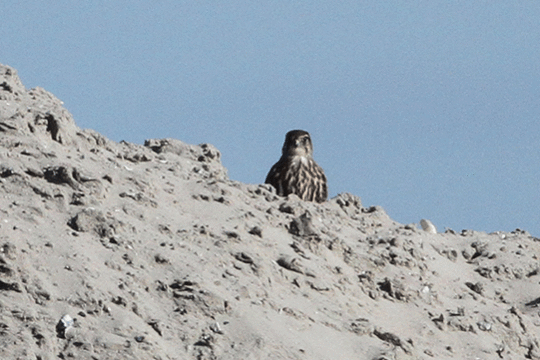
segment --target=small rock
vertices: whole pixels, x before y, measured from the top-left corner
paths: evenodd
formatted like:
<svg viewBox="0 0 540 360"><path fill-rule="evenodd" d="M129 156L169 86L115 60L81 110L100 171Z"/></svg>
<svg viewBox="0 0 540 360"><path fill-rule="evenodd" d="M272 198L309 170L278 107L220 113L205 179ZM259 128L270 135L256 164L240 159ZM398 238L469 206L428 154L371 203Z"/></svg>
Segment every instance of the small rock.
<svg viewBox="0 0 540 360"><path fill-rule="evenodd" d="M481 295L483 295L484 291L484 285L480 282L474 283L468 282L467 281L465 285L473 291Z"/></svg>
<svg viewBox="0 0 540 360"><path fill-rule="evenodd" d="M167 258L160 254L156 254L154 257L155 262L159 264L166 264L170 262Z"/></svg>
<svg viewBox="0 0 540 360"><path fill-rule="evenodd" d="M371 335L375 329L368 319L363 318L359 318L351 322L350 327L350 331L356 334L361 335Z"/></svg>
<svg viewBox="0 0 540 360"><path fill-rule="evenodd" d="M254 261L251 256L248 255L243 252L239 252L239 253L234 254L235 259L244 263L250 264L254 264Z"/></svg>
<svg viewBox="0 0 540 360"><path fill-rule="evenodd" d="M255 226L249 230L249 234L251 234L262 238L262 230L259 226Z"/></svg>
<svg viewBox="0 0 540 360"><path fill-rule="evenodd" d="M437 230L430 220L425 219L421 219L420 222L420 224L423 230L428 233L435 234L437 233Z"/></svg>
<svg viewBox="0 0 540 360"><path fill-rule="evenodd" d="M194 345L197 346L201 346L211 348L213 348L213 344L215 340L214 339L212 335L206 334L203 333L200 338Z"/></svg>
<svg viewBox="0 0 540 360"><path fill-rule="evenodd" d="M145 337L143 336L137 336L134 338L136 342L140 343L144 341Z"/></svg>
<svg viewBox="0 0 540 360"><path fill-rule="evenodd" d="M71 327L72 327L74 323L74 319L69 315L65 314L60 320L56 326L56 328L57 336L61 338L66 338L66 334Z"/></svg>
<svg viewBox="0 0 540 360"><path fill-rule="evenodd" d="M154 319L147 322L154 330L155 331L161 336L163 336L163 333L160 324L161 323L157 320Z"/></svg>
<svg viewBox="0 0 540 360"><path fill-rule="evenodd" d="M278 265L279 265L288 270L300 273L300 274L304 274L303 268L301 262L300 264L300 259L296 258L286 255L282 255L277 261Z"/></svg>
<svg viewBox="0 0 540 360"><path fill-rule="evenodd" d="M223 334L223 332L218 322L213 323L215 324L210 325L210 329L215 333L219 334Z"/></svg>
<svg viewBox="0 0 540 360"><path fill-rule="evenodd" d="M289 227L289 232L294 235L301 236L315 236L319 234L318 228L321 226L319 219L315 217L308 211L307 211L299 217L292 220Z"/></svg>
<svg viewBox="0 0 540 360"><path fill-rule="evenodd" d="M485 321L481 321L477 323L478 328L483 331L490 331L492 327L492 324L488 322Z"/></svg>

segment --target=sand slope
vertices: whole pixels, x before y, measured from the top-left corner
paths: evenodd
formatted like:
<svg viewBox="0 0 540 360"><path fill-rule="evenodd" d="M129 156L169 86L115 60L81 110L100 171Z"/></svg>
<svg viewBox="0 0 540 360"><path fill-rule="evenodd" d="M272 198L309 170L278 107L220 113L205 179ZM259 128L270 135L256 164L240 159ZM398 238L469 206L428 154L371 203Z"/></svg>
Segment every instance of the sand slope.
<svg viewBox="0 0 540 360"><path fill-rule="evenodd" d="M151 139L144 146L127 143L116 143L91 130L81 130L59 100L41 88L25 90L14 69L0 65L0 359L472 359L540 359L540 265L540 242L525 231L486 233L472 231L435 233L391 220L380 207L363 207L359 197L343 193L323 204L304 203L295 197L280 198L270 186L245 184L230 180L220 161L220 152L211 145L189 145L174 139Z"/></svg>

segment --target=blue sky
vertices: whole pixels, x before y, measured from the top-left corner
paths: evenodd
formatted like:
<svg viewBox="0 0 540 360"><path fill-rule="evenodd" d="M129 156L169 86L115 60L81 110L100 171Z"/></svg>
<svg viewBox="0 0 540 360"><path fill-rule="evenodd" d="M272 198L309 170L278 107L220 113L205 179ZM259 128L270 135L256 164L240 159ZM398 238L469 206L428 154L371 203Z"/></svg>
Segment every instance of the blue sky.
<svg viewBox="0 0 540 360"><path fill-rule="evenodd" d="M278 160L286 131L303 128L311 133L315 148L315 157L328 176L331 196L344 191L360 196L365 206L380 205L397 221L408 224L428 217L437 227L486 231L525 229L540 238L540 143L540 1L319 1L165 1L19 1L4 7L0 31L0 63L15 67L27 88L41 86L61 98L81 128L91 128L110 138L142 144L146 138L176 138L189 143L211 143L217 146L232 179L248 183L262 183L271 165Z"/></svg>

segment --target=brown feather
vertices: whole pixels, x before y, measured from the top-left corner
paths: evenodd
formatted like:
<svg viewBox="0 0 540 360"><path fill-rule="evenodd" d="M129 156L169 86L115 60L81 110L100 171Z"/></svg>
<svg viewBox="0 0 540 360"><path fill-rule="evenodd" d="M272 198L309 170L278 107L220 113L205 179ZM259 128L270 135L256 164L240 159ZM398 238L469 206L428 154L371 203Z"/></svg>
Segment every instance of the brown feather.
<svg viewBox="0 0 540 360"><path fill-rule="evenodd" d="M275 187L278 195L282 196L286 196L290 194L295 194L303 200L307 201L324 202L328 196L327 181L323 170L312 158L313 149L309 133L302 130L294 130L287 133L280 160L271 168L266 178L265 182Z"/></svg>

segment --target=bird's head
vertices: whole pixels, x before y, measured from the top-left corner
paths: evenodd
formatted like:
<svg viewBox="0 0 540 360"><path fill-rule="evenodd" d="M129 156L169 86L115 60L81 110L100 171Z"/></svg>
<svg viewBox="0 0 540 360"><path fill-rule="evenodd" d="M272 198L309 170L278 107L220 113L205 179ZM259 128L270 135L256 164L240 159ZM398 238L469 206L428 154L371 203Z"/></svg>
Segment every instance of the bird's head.
<svg viewBox="0 0 540 360"><path fill-rule="evenodd" d="M282 154L285 156L296 156L311 157L313 153L313 147L311 139L309 133L305 131L301 130L292 130L287 133L284 144L282 150Z"/></svg>

